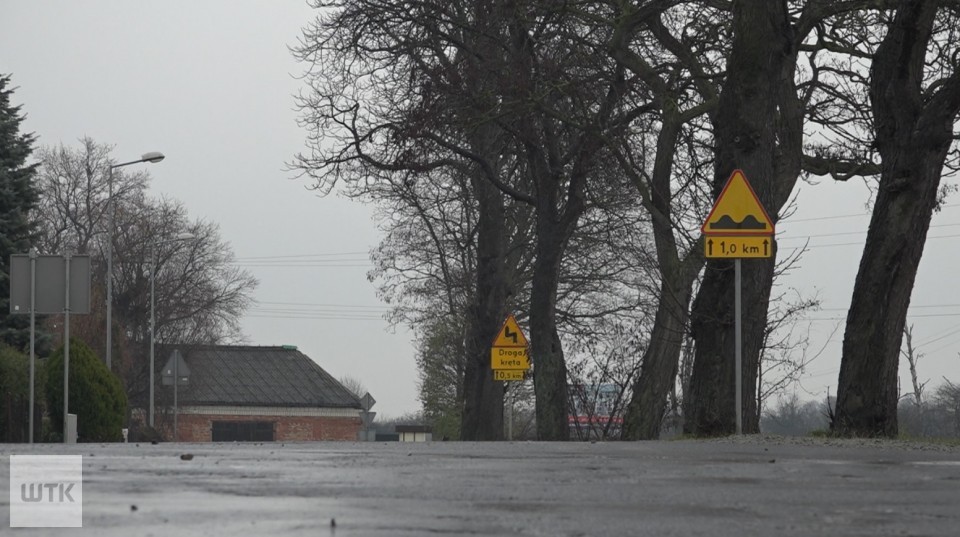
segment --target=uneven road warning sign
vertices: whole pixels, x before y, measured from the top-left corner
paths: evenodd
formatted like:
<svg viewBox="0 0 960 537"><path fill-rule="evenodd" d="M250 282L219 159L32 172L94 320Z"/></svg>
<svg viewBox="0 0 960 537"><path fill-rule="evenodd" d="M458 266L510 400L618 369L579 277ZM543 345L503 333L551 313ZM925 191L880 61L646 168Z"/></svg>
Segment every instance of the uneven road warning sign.
<svg viewBox="0 0 960 537"><path fill-rule="evenodd" d="M773 235L775 226L741 170L735 170L727 182L702 227L702 233L709 235Z"/></svg>
<svg viewBox="0 0 960 537"><path fill-rule="evenodd" d="M774 236L774 224L741 170L737 169L732 173L710 212L701 229L704 235L704 254L709 259L769 258L773 256Z"/></svg>
<svg viewBox="0 0 960 537"><path fill-rule="evenodd" d="M515 317L511 314L507 318L494 340L491 349L491 368L494 374L494 379L498 381L521 381L525 378L523 372L530 369L530 363L527 339L520 328Z"/></svg>

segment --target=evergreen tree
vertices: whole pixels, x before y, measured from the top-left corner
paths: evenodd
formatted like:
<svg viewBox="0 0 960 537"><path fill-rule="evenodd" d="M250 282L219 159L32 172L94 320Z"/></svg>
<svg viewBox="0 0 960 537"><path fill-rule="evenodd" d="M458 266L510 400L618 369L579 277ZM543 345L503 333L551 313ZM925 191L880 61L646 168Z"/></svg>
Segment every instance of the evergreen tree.
<svg viewBox="0 0 960 537"><path fill-rule="evenodd" d="M33 150L34 134L19 132L23 116L20 112L20 106L12 106L10 97L14 89L10 87L10 76L0 74L0 341L20 350L26 349L29 344L29 317L25 315L13 315L9 314L10 283L9 279L11 254L28 252L32 242L33 224L29 215L38 202L38 193L33 180L38 164L26 164Z"/></svg>

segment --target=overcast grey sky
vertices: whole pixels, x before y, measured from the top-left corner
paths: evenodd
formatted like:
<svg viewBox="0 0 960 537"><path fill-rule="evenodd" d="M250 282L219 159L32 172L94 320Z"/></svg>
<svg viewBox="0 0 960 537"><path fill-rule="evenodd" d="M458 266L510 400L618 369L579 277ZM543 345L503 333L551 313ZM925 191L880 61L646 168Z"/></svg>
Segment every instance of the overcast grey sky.
<svg viewBox="0 0 960 537"><path fill-rule="evenodd" d="M14 102L28 115L23 127L38 134L40 145L76 145L83 135L115 146L114 159L129 161L148 151L161 151L168 157L162 163L144 166L153 177L151 193L181 199L193 217L216 222L241 263L261 281L254 298L262 302L245 317L243 327L252 345L294 344L335 376L351 376L360 380L379 402L373 410L395 416L418 408L411 334L401 327L394 333L380 317L384 309L365 273L371 267L366 252L377 243L379 235L369 207L334 196L319 198L283 168L303 146L304 135L297 125L293 96L302 86L294 77L302 71L287 51L314 13L300 0L274 1L179 0L160 2L90 0L79 2L0 0L0 72L13 74Z"/></svg>
<svg viewBox="0 0 960 537"><path fill-rule="evenodd" d="M824 352L808 368L802 385L809 393L824 396L828 387L835 396L845 320L870 218L867 204L871 196L863 180L840 183L824 178L813 185L805 184L799 188L796 214L778 226L778 243L783 253L809 243L809 248L794 271L779 284L780 291L795 288L809 294L818 293L822 300L822 310L808 315L813 353L825 346ZM946 377L955 383L960 380L960 287L957 283L958 247L960 243L960 193L948 198L942 211L933 217L911 302L907 323L914 326L914 345L922 355L918 367L920 382L930 381L925 395L932 396L934 388ZM901 358L900 369L901 393L912 391L908 362ZM957 185L957 177L946 177L943 184ZM829 334L838 326L832 339Z"/></svg>
<svg viewBox="0 0 960 537"><path fill-rule="evenodd" d="M145 151L165 152L167 160L151 167L153 193L183 200L192 215L218 223L241 263L262 282L255 296L261 303L242 323L252 345L294 344L336 376L350 375L362 380L379 402L375 410L395 416L417 408L412 334L401 328L394 334L378 316L384 311L365 275L370 263L365 252L378 242L378 232L368 207L336 197L318 198L284 170L284 163L303 147L303 132L297 127L292 96L302 85L293 77L301 71L287 50L314 14L302 1L205 0L56 2L51 0L0 0L0 72L11 73L17 90L13 97L29 116L24 127L38 135L40 144L74 144L84 135L114 146L117 160L135 159ZM861 180L839 185L825 179L815 186L800 186L797 213L777 227L781 252L796 248L809 239L809 250L792 274L779 283L780 289L796 288L805 295L820 293L824 310L808 315L812 354L825 344L825 352L808 367L803 398L820 397L836 390L843 325L869 220L868 193ZM956 283L960 222L960 196L956 194L933 220L907 323L915 324L915 338L925 356L920 363L920 376L937 384L943 375L960 382L960 287ZM905 362L900 369L904 390L910 382ZM304 316L278 310L307 310Z"/></svg>

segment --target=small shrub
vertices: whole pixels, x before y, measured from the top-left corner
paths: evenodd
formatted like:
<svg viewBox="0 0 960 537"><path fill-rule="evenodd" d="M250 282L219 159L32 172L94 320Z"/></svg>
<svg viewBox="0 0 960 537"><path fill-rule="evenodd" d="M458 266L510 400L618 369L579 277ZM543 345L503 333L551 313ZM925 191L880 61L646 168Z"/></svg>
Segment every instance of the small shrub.
<svg viewBox="0 0 960 537"><path fill-rule="evenodd" d="M77 415L78 440L86 442L109 442L122 440L122 431L127 405L127 399L119 379L107 369L102 360L83 342L71 338L70 347L69 412ZM46 393L49 413L54 431L63 431L63 382L64 350L62 346L46 361Z"/></svg>

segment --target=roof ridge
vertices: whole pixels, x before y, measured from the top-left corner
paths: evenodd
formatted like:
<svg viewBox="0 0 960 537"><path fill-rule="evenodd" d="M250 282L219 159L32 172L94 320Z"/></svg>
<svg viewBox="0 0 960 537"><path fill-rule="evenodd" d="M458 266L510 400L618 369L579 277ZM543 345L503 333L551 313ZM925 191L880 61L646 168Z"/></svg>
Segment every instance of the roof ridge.
<svg viewBox="0 0 960 537"><path fill-rule="evenodd" d="M292 346L208 345L182 345L192 376L190 387L184 392L184 402L210 404L335 407L360 408L359 397L351 393L318 362Z"/></svg>
<svg viewBox="0 0 960 537"><path fill-rule="evenodd" d="M180 347L194 349L272 349L298 351L297 346L285 344L281 345L242 345L238 344L234 345L230 344L226 345L220 344L202 344L180 343L163 343L156 346L161 347Z"/></svg>

